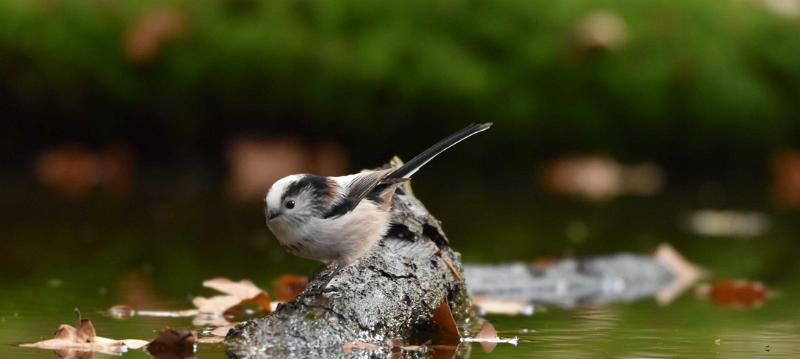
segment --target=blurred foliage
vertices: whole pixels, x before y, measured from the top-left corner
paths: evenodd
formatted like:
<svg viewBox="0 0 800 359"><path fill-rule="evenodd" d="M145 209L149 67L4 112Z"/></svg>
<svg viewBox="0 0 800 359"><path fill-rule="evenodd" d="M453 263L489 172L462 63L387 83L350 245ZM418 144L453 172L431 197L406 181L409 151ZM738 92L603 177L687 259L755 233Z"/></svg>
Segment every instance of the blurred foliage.
<svg viewBox="0 0 800 359"><path fill-rule="evenodd" d="M721 0L595 1L467 1L455 0L386 2L364 1L341 2L229 0L206 2L187 0L151 1L0 0L0 105L18 127L2 136L7 150L30 147L32 133L44 141L71 139L95 141L118 137L137 144L170 143L179 146L219 144L227 134L299 131L311 136L333 136L355 149L383 144L364 136L389 137L391 133L427 126L437 135L402 140L424 144L464 122L491 120L501 124L496 141L523 140L538 157L566 150L604 150L623 157L648 157L672 162L709 163L708 157L734 153L740 159L767 154L777 146L798 142L800 109L800 20L771 13L758 1ZM611 15L618 32L609 46L587 43L580 23L598 10Z"/></svg>

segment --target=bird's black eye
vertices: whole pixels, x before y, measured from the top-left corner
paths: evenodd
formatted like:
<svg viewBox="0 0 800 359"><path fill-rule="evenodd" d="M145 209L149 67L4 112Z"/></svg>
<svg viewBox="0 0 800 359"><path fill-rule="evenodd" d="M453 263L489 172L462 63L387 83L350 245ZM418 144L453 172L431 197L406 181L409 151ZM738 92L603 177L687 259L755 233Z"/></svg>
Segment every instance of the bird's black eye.
<svg viewBox="0 0 800 359"><path fill-rule="evenodd" d="M293 209L295 206L295 202L294 200L290 200L285 202L285 207L288 209Z"/></svg>

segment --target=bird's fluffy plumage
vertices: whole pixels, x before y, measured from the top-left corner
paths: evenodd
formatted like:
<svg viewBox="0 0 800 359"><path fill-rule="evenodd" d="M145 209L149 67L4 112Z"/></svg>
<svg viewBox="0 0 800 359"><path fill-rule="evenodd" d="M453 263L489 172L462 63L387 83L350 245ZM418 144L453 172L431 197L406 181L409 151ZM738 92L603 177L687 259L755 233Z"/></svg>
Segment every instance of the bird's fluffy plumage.
<svg viewBox="0 0 800 359"><path fill-rule="evenodd" d="M408 179L433 158L464 139L489 128L491 123L483 124L473 124L447 137L416 156L399 168L366 172L338 177L325 177L307 174L291 175L278 180L269 190L265 200L268 226L283 246L296 255L328 263L347 264L359 257L376 243L389 229L389 211L392 197L397 186Z"/></svg>

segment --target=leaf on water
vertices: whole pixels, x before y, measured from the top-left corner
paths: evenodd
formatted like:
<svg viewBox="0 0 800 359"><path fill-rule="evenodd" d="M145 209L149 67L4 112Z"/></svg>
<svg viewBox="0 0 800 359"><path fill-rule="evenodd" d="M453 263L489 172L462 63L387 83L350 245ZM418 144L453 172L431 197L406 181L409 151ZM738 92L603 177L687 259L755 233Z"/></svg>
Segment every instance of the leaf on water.
<svg viewBox="0 0 800 359"><path fill-rule="evenodd" d="M236 282L233 281L227 278L219 277L204 281L202 286L212 289L219 291L219 292L245 299L252 298L265 291L258 287L251 281L246 279Z"/></svg>
<svg viewBox="0 0 800 359"><path fill-rule="evenodd" d="M761 305L767 300L767 288L761 283L756 281L742 280L719 280L712 285L708 293L712 301L716 304L720 306L738 308L753 308Z"/></svg>
<svg viewBox="0 0 800 359"><path fill-rule="evenodd" d="M308 277L289 274L284 274L276 279L273 283L274 294L280 301L289 301L293 299L303 291L308 286Z"/></svg>
<svg viewBox="0 0 800 359"><path fill-rule="evenodd" d="M50 339L28 344L21 344L20 347L28 347L52 350L55 350L57 355L62 358L80 358L89 357L86 353L98 352L108 354L119 355L125 352L129 349L138 349L147 344L147 342L133 339L119 340L111 339L97 336L93 324L89 319L85 319L81 317L80 311L76 309L75 311L77 318L78 328L65 324L60 325L56 331L53 339Z"/></svg>
<svg viewBox="0 0 800 359"><path fill-rule="evenodd" d="M255 304L264 312L271 312L271 302L269 296L266 291L258 287L252 282L248 280L243 280L236 282L226 278L214 278L203 282L204 286L218 291L224 293L224 295L218 295L210 298L200 297L193 298L193 303L201 313L215 313L220 314L244 304Z"/></svg>
<svg viewBox="0 0 800 359"><path fill-rule="evenodd" d="M177 330L170 328L163 328L155 339L147 345L147 351L157 358L185 358L193 355L195 346L197 339L196 333L192 331L181 330Z"/></svg>
<svg viewBox="0 0 800 359"><path fill-rule="evenodd" d="M534 307L533 305L513 300L495 300L481 296L474 298L473 303L478 308L480 313L485 314L523 315L532 315L534 312Z"/></svg>
<svg viewBox="0 0 800 359"><path fill-rule="evenodd" d="M433 323L438 326L439 330L434 336L434 342L438 344L458 344L460 339L460 335L457 328L457 325L452 314L449 304L446 297L439 306L434 311L432 319Z"/></svg>
<svg viewBox="0 0 800 359"><path fill-rule="evenodd" d="M497 332L493 325L487 321L483 326L475 338L484 340L489 339L498 339ZM492 352L495 347L497 343L488 341L481 341L480 343L482 350L486 353Z"/></svg>
<svg viewBox="0 0 800 359"><path fill-rule="evenodd" d="M656 261L670 271L676 278L667 286L661 289L656 295L656 299L659 304L664 305L671 303L676 298L704 275L703 270L698 266L684 258L678 251L668 244L662 243L658 247L653 257Z"/></svg>
<svg viewBox="0 0 800 359"><path fill-rule="evenodd" d="M220 314L235 306L239 305L242 301L242 299L231 295L217 295L209 298L203 297L196 297L191 300L201 313L211 313Z"/></svg>
<svg viewBox="0 0 800 359"><path fill-rule="evenodd" d="M134 316L167 317L194 317L192 323L197 326L224 326L231 323L227 320L232 317L241 317L257 313L270 313L278 304L273 303L266 291L258 287L251 280L243 280L236 282L226 278L214 278L203 282L204 286L224 293L210 297L195 297L192 301L197 309L177 310L138 310L126 305L115 305L109 309L109 313L113 318L124 319ZM245 308L246 305L254 305L258 309Z"/></svg>

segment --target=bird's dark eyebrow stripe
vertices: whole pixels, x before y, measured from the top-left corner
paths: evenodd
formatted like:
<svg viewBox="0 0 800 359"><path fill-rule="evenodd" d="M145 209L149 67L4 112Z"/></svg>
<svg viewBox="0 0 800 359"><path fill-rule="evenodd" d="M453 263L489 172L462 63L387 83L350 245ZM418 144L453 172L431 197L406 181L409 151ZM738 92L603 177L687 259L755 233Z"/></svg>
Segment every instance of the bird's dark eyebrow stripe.
<svg viewBox="0 0 800 359"><path fill-rule="evenodd" d="M327 196L330 188L327 177L307 174L302 176L302 177L290 185L281 197L281 202L285 201L287 197L292 197L296 196L306 188L310 188L319 198Z"/></svg>

